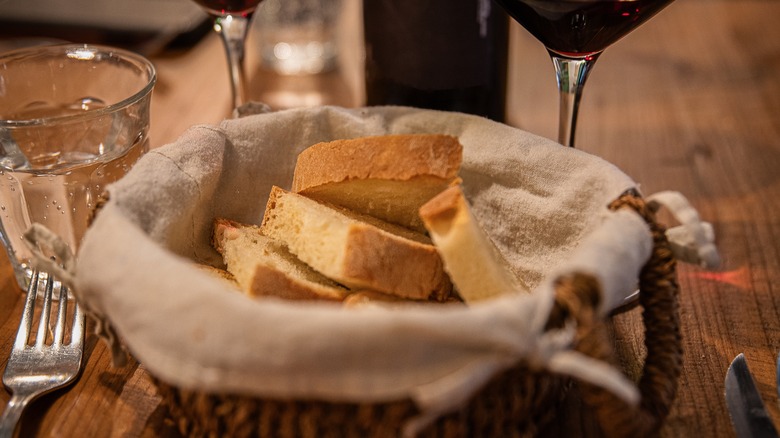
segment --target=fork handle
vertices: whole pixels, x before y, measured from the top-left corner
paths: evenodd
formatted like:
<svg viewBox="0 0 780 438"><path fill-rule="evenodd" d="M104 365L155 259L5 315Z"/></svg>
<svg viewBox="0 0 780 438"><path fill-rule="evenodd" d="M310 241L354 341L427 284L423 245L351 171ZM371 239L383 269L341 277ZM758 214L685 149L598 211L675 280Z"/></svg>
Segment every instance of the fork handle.
<svg viewBox="0 0 780 438"><path fill-rule="evenodd" d="M27 394L20 394L22 395L13 394L0 418L0 438L12 438L22 414L23 411L33 397Z"/></svg>

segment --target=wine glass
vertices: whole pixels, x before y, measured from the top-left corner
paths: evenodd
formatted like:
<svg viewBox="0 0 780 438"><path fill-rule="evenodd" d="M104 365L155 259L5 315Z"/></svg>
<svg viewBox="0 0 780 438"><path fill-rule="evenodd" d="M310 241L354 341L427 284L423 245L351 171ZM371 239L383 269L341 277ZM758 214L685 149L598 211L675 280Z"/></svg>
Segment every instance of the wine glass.
<svg viewBox="0 0 780 438"><path fill-rule="evenodd" d="M505 8L510 15L541 42L545 45L552 59L556 73L560 98L559 143L573 147L579 103L584 85L590 71L603 50L645 22L674 0L494 0Z"/></svg>
<svg viewBox="0 0 780 438"><path fill-rule="evenodd" d="M193 0L211 15L215 17L214 28L220 35L224 44L228 63L231 85L233 108L237 108L246 102L246 83L244 69L245 44L252 16L257 6L263 0Z"/></svg>

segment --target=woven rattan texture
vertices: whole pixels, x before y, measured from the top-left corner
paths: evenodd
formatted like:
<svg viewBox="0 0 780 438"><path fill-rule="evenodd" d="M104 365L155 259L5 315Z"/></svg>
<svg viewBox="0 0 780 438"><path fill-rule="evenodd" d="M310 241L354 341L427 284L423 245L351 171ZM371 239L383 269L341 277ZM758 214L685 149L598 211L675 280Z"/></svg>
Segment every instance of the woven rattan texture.
<svg viewBox="0 0 780 438"><path fill-rule="evenodd" d="M419 413L411 401L376 404L333 403L320 401L294 401L264 400L243 396L209 394L184 390L157 381L160 393L167 402L170 414L175 420L179 431L187 436L198 437L370 437L396 437L401 435L401 425ZM565 394L566 380L543 372L535 372L524 366L519 366L496 377L486 386L461 411L444 416L423 432L422 437L473 437L477 436L510 437L534 436L537 429L551 419L555 411L552 407L558 404Z"/></svg>

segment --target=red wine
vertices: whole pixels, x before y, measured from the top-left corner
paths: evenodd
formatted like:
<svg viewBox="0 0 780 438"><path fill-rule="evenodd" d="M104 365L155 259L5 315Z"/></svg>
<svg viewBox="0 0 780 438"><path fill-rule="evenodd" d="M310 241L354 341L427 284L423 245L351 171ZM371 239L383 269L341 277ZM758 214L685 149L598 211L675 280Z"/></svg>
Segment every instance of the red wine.
<svg viewBox="0 0 780 438"><path fill-rule="evenodd" d="M509 17L501 8L493 5L492 0L365 0L363 4L366 51L365 66L365 80L367 105L400 105L476 114L500 121L505 117L507 58Z"/></svg>
<svg viewBox="0 0 780 438"><path fill-rule="evenodd" d="M214 15L220 15L228 13L235 14L247 14L252 12L262 0L193 0Z"/></svg>
<svg viewBox="0 0 780 438"><path fill-rule="evenodd" d="M539 40L550 50L566 56L581 57L601 52L607 47L627 34L653 16L673 1L671 0L495 0L500 4L527 30Z"/></svg>

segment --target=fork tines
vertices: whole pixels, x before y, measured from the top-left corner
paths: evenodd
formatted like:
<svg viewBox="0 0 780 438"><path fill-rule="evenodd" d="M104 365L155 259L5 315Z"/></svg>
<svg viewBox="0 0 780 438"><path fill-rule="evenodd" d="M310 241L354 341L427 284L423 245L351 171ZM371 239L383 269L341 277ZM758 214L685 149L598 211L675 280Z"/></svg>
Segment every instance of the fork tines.
<svg viewBox="0 0 780 438"><path fill-rule="evenodd" d="M51 339L51 347L56 348L61 347L66 336L67 328L69 294L66 286L55 280L52 275L35 271L32 276L25 303L22 318L14 345L14 349L19 349L27 347L30 341L30 336L34 318L36 300L42 296L43 300L36 334L35 349L42 349L48 340ZM84 318L76 302L73 314L73 325L70 331L70 343L81 342L84 327ZM57 314L52 337L50 327L54 290L58 290L57 301ZM43 290L41 291L41 283L43 283Z"/></svg>
<svg viewBox="0 0 780 438"><path fill-rule="evenodd" d="M35 271L32 277L17 335L2 377L3 384L11 391L12 396L0 418L0 436L12 436L23 410L29 402L42 395L72 383L80 373L83 352L85 316L76 302L73 312L69 343L64 343L66 336L69 295L67 287L55 279L52 275ZM43 298L35 343L29 344L37 300L40 294ZM54 290L58 291L57 316L52 336L50 336L50 314L52 310L52 296ZM42 283L43 291L39 293Z"/></svg>

